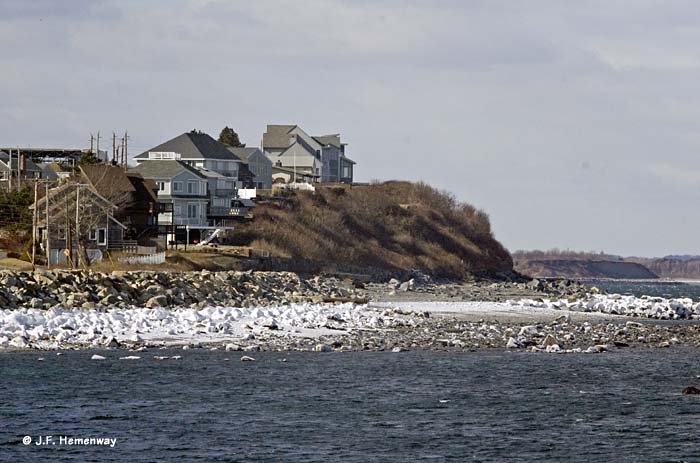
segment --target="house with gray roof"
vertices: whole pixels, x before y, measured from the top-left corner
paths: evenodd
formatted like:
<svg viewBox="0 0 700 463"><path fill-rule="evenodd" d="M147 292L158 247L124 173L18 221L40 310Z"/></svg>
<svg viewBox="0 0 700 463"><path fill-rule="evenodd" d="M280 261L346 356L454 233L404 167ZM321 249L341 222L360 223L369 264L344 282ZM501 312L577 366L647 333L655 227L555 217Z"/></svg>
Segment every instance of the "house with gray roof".
<svg viewBox="0 0 700 463"><path fill-rule="evenodd" d="M43 173L42 168L38 166L30 159L23 155L21 157L14 153L11 156L8 152L0 151L0 189L7 190L11 182L15 186L18 178L22 181L41 178Z"/></svg>
<svg viewBox="0 0 700 463"><path fill-rule="evenodd" d="M346 156L346 143L342 143L339 134L312 136L296 125L268 125L263 137L262 143L264 152L271 160L274 166L288 169L311 175L318 175L323 183L352 183L354 175L354 168L355 162Z"/></svg>
<svg viewBox="0 0 700 463"><path fill-rule="evenodd" d="M158 220L159 225L204 227L209 225L207 210L209 202L208 195L208 178L195 168L182 161L172 160L160 160L151 159L129 170L139 174L145 179L150 179L154 181L157 187L157 201L161 205Z"/></svg>
<svg viewBox="0 0 700 463"><path fill-rule="evenodd" d="M259 189L271 189L272 185L272 162L259 148L251 147L229 147L228 149L246 165L252 176L252 187Z"/></svg>
<svg viewBox="0 0 700 463"><path fill-rule="evenodd" d="M160 160L169 160L180 161L194 167L205 168L225 176L234 178L238 181L240 167L242 163L227 147L207 134L196 131L191 131L180 135L140 154L135 157L136 162L140 165L148 162Z"/></svg>

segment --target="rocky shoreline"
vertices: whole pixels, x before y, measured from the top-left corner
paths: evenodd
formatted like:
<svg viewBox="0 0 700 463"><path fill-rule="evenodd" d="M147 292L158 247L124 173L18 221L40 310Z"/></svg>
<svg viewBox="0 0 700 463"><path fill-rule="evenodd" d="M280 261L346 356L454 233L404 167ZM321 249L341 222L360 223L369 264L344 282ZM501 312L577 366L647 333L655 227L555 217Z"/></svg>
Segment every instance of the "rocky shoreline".
<svg viewBox="0 0 700 463"><path fill-rule="evenodd" d="M123 348L140 351L171 347L222 349L245 352L268 351L386 351L427 350L468 351L490 348L556 353L576 352L595 353L621 348L668 347L675 344L700 347L700 325L693 322L633 321L619 310L622 301L634 305L635 314L670 314L669 318L696 318L693 301L676 300L639 302L591 293L591 289L570 281L491 282L435 282L419 274L404 282L368 283L330 277L304 278L289 272L115 272L108 274L91 272L55 271L20 272L2 271L0 277L0 350L53 350L83 348ZM452 314L436 313L437 301L479 301L486 309L481 320L468 321ZM530 318L519 322L488 313L488 308L497 306L521 312L543 308L557 317L545 322L535 311ZM590 320L575 319L572 307L588 313Z"/></svg>

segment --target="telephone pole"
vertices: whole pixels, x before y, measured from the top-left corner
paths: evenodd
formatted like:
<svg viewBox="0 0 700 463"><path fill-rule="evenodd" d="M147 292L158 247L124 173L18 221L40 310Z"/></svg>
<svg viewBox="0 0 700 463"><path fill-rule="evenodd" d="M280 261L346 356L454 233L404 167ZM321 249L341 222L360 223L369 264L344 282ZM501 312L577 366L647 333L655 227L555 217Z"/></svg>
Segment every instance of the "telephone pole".
<svg viewBox="0 0 700 463"><path fill-rule="evenodd" d="M116 140L116 136L115 132L113 132L112 143L112 152L113 150L112 157L112 164L116 166L117 160L117 153Z"/></svg>
<svg viewBox="0 0 700 463"><path fill-rule="evenodd" d="M90 135L90 152L94 154L94 136L91 132Z"/></svg>
<svg viewBox="0 0 700 463"><path fill-rule="evenodd" d="M129 132L125 131L124 136L124 147L122 155L123 167L125 169L127 168L128 158L128 133Z"/></svg>
<svg viewBox="0 0 700 463"><path fill-rule="evenodd" d="M32 262L33 270L36 270L35 262L36 256L36 245L37 225L38 209L37 211L38 201L38 180L35 180L34 185L34 205L33 214L32 247Z"/></svg>
<svg viewBox="0 0 700 463"><path fill-rule="evenodd" d="M49 186L48 181L45 185L45 192L46 214L46 245L47 265L47 269L51 269L51 264L50 260L51 256L50 239L49 214Z"/></svg>

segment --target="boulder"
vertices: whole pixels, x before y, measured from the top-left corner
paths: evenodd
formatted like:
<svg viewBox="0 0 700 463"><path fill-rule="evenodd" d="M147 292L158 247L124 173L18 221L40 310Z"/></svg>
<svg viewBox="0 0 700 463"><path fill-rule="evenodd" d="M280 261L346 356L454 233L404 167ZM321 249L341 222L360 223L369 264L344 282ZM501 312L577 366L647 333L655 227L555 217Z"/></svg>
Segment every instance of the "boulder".
<svg viewBox="0 0 700 463"><path fill-rule="evenodd" d="M247 356L242 356L240 360L243 362L251 361L255 361L255 358Z"/></svg>
<svg viewBox="0 0 700 463"><path fill-rule="evenodd" d="M318 344L314 347L314 351L319 352L333 352L334 349L330 346L326 344Z"/></svg>
<svg viewBox="0 0 700 463"><path fill-rule="evenodd" d="M699 388L692 386L688 386L690 387L687 387L682 390L682 394L687 395L700 395L700 388Z"/></svg>
<svg viewBox="0 0 700 463"><path fill-rule="evenodd" d="M146 304L145 302L145 307L149 308L160 307L165 307L168 305L168 301L167 296L163 295L156 295L147 300Z"/></svg>

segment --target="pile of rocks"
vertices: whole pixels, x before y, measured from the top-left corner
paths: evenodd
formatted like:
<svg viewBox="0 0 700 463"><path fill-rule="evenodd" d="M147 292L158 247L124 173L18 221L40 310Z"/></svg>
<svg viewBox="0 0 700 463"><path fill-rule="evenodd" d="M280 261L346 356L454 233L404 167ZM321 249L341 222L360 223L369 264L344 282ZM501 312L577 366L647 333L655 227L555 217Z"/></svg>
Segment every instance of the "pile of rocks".
<svg viewBox="0 0 700 463"><path fill-rule="evenodd" d="M236 307L261 306L318 300L322 297L353 297L352 289L345 289L320 279L301 279L297 274L288 272L247 272L233 271L211 272L205 270L200 272L181 272L123 271L108 273L58 270L54 271L39 270L35 272L0 271L0 307L9 309L23 307L43 309L57 308L140 307L202 307L216 305Z"/></svg>

